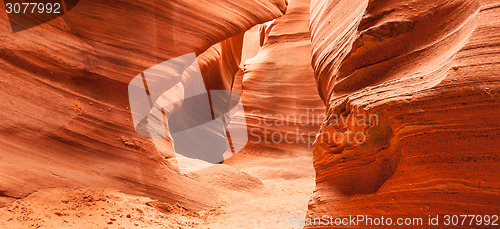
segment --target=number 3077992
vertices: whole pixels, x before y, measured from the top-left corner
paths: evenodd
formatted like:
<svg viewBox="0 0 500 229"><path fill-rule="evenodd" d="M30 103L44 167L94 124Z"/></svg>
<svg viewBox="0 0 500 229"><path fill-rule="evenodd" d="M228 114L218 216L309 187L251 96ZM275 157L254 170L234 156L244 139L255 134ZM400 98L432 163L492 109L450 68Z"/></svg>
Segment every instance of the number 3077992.
<svg viewBox="0 0 500 229"><path fill-rule="evenodd" d="M30 14L39 13L37 14L49 13L60 14L61 12L61 4L59 3L6 3L6 12L9 14L13 13L14 14Z"/></svg>

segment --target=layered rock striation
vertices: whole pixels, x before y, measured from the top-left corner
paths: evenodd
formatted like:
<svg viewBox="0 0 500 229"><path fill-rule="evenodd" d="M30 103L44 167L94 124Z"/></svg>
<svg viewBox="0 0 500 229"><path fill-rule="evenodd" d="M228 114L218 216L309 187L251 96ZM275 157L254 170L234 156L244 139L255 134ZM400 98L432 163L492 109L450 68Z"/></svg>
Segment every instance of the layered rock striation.
<svg viewBox="0 0 500 229"><path fill-rule="evenodd" d="M310 65L311 51L310 33L308 28L309 20L309 1L294 0L289 2L286 15L275 20L259 25L259 35L258 39L261 46L259 52L253 57L246 60L243 66L242 85L242 99L244 106L249 139L248 149L259 154L282 155L291 155L295 152L310 154L310 149L318 128L324 117L324 105L318 95L313 70ZM257 45L257 41L251 44Z"/></svg>
<svg viewBox="0 0 500 229"><path fill-rule="evenodd" d="M37 190L52 187L65 187L74 188L90 186L121 189L128 193L144 195L169 202L179 202L191 207L211 206L217 199L218 193L209 185L199 185L196 180L179 175L165 158L172 148L168 140L164 140L165 152L159 152L152 139L140 136L135 132L130 113L127 86L131 79L145 70L168 59L194 52L199 56L198 61L208 88L230 88L234 73L239 69L243 32L258 24L280 16L286 11L286 2L279 0L224 1L113 1L81 1L63 16L36 27L12 34L7 14L0 14L0 67L2 72L0 98L1 102L0 125L0 195L3 202L23 197Z"/></svg>
<svg viewBox="0 0 500 229"><path fill-rule="evenodd" d="M314 162L317 186L309 206L309 217L321 217L324 213L336 217L363 215L391 217L402 216L425 217L438 214L495 214L500 199L498 135L500 124L497 118L499 111L499 29L500 5L494 1L469 1L465 0L437 1L418 0L414 1L313 1L311 8L312 64L318 84L318 90L327 107L327 117L321 127L314 146Z"/></svg>

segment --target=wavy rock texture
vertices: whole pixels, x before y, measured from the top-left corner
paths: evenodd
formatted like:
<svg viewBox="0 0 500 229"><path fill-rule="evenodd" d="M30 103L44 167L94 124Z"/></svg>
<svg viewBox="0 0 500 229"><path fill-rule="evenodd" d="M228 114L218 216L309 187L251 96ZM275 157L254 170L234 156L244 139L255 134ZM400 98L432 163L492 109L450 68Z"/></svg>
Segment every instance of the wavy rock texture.
<svg viewBox="0 0 500 229"><path fill-rule="evenodd" d="M289 148L293 149L307 147L309 142L313 141L315 134L323 117L324 107L315 89L314 74L310 66L310 34L308 30L309 2L300 0L289 1L289 7L285 16L259 26L259 39L262 45L257 55L247 60L243 68L244 72L242 82L243 93L242 98L244 105L249 133L249 147L275 149L285 154L291 150L282 150Z"/></svg>
<svg viewBox="0 0 500 229"><path fill-rule="evenodd" d="M243 64L244 71L237 74L236 88L241 87L245 114L239 114L232 120L236 125L246 118L249 142L243 150L224 162L261 180L264 185L264 193L253 193L254 197L247 201L235 201L220 210L223 214L209 216L206 221L209 228L299 228L302 226L290 224L290 216L294 215L304 217L307 211L307 204L314 187L314 170L312 164L312 143L320 124L324 117L324 105L317 93L313 70L310 65L311 46L309 28L309 0L291 0L284 16L254 28L246 34L243 51L245 58L250 57ZM250 55L256 50L260 51L254 56Z"/></svg>
<svg viewBox="0 0 500 229"><path fill-rule="evenodd" d="M192 52L199 54L199 62L209 86L216 88L227 88L238 68L241 54L242 33L256 24L271 20L283 14L286 8L286 2L278 0L226 1L106 1L92 0L81 2L64 16L34 28L13 34L6 14L0 14L0 65L3 73L0 82L1 113L0 130L0 195L3 202L23 197L39 189L51 187L65 187L74 188L87 186L113 188L170 202L179 202L189 207L201 207L213 205L218 199L217 188L191 178L178 175L171 164L166 161L164 153L157 151L152 140L137 135L134 130L128 106L127 83L137 74L165 60ZM165 141L165 148L171 148Z"/></svg>
<svg viewBox="0 0 500 229"><path fill-rule="evenodd" d="M391 217L424 217L439 214L497 214L500 201L499 138L499 99L500 5L492 0L256 0L111 1L84 0L62 17L36 27L13 34L6 14L0 14L0 152L0 205L37 193L0 209L0 225L8 227L41 225L58 227L73 216L98 221L95 225L140 226L206 226L212 228L272 227L290 228L290 215L303 216L309 199L308 217L363 215ZM144 138L135 133L130 113L127 89L130 79L160 62L195 51L207 89L228 89L241 92L245 111L234 118L235 127L248 128L249 143L242 151L220 164L186 176L178 174L171 141L167 138ZM135 211L130 218L106 221L123 215L119 210ZM173 221L157 211L166 211L183 219ZM94 201L97 207L114 209L110 214L85 204ZM84 215L84 211L94 211L102 215ZM39 218L59 216L54 221ZM75 223L90 225L79 218Z"/></svg>
<svg viewBox="0 0 500 229"><path fill-rule="evenodd" d="M413 216L422 217L439 214L497 214L500 197L499 143L500 123L498 119L499 107L500 31L499 27L500 5L494 1L445 0L441 1L416 0L412 1L347 1L339 0L329 1L313 0L311 7L312 63L318 83L318 89L328 109L327 116L314 145L314 159L317 187L309 206L309 217L320 217L324 214L339 217L359 214L380 217Z"/></svg>

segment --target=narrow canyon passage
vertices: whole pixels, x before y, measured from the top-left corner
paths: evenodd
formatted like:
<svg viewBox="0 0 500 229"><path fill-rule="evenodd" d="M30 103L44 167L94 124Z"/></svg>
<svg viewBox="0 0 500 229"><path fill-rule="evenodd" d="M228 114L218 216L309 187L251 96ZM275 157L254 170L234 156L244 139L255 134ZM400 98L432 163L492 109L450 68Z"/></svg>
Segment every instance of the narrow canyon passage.
<svg viewBox="0 0 500 229"><path fill-rule="evenodd" d="M65 12L21 31L15 27L24 21L40 22L37 11L17 13L15 1L4 1L6 13L0 14L0 210L0 228L190 228L391 228L497 228L500 202L500 57L500 4L498 0L189 0L59 1L66 3Z"/></svg>
<svg viewBox="0 0 500 229"><path fill-rule="evenodd" d="M301 228L300 225L290 225L290 217L304 217L307 211L307 204L315 186L315 175L313 164L311 147L317 130L324 117L324 106L317 92L313 71L310 65L311 52L309 30L309 0L291 0L286 14L261 28L261 35L264 43L257 55L245 62L242 86L243 88L242 98L245 110L249 134L249 142L243 150L224 163L230 165L263 181L264 188L243 201L235 201L219 209L216 214L211 215L205 220L208 228ZM258 44L257 36L246 36L254 44Z"/></svg>

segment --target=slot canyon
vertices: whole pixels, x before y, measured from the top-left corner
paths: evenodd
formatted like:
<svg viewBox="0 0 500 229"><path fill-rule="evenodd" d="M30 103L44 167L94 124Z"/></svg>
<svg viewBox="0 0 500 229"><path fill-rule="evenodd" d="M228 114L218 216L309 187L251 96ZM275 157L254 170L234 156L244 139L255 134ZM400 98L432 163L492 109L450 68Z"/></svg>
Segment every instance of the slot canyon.
<svg viewBox="0 0 500 229"><path fill-rule="evenodd" d="M160 0L155 1L103 0L59 1L64 7L64 13L33 27L15 31L16 19L9 11L8 1L4 0L0 17L0 228L387 228L497 228L493 217L500 214L500 103L500 1L490 0ZM153 106L170 101L162 95L151 101L156 89L164 86L160 80L150 82L150 75L181 75L183 81L194 82L199 72L209 100L212 121L216 120L216 90L236 92L242 109L232 113L229 124L223 121L229 148L219 164L186 159L180 154L182 142L173 135L173 125L162 122L171 112L183 106L182 102L160 109L160 130L171 133L164 136L146 136L137 129L130 86L137 78ZM463 224L446 224L446 216L475 215L484 220ZM181 140L188 145L206 142L206 151L217 143L198 135L188 135ZM376 223L351 223L351 217L386 218ZM187 103L188 87L178 89L175 99ZM194 62L167 62L194 52ZM397 219L424 219L420 223L397 224ZM431 225L431 217L439 217L438 224ZM485 224L485 216L492 218Z"/></svg>

